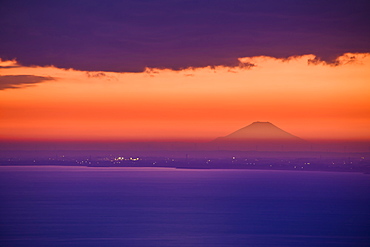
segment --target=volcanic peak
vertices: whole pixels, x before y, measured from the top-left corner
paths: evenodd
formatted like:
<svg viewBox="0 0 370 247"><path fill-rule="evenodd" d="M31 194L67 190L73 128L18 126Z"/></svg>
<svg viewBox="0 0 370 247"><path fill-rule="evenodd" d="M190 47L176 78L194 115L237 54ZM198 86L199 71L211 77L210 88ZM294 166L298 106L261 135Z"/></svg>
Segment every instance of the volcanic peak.
<svg viewBox="0 0 370 247"><path fill-rule="evenodd" d="M230 134L226 136L216 139L219 141L301 141L303 140L279 128L273 124L269 122L261 122L257 121Z"/></svg>

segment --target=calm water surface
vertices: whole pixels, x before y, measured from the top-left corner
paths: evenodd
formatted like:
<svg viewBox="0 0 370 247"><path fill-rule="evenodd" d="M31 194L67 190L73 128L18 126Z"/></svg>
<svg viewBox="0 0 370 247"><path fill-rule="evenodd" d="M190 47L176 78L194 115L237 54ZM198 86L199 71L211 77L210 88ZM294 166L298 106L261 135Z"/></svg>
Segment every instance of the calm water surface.
<svg viewBox="0 0 370 247"><path fill-rule="evenodd" d="M237 170L187 170L165 169L103 168L71 167L0 167L0 246L49 246L127 246L131 247L174 246L186 247L201 246L326 246L370 246L370 175L351 173Z"/></svg>

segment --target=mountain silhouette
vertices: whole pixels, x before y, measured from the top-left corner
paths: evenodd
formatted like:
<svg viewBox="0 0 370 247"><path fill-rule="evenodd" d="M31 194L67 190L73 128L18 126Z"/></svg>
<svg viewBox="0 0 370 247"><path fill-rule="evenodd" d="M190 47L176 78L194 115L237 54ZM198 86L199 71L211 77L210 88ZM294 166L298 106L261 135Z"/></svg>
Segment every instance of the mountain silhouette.
<svg viewBox="0 0 370 247"><path fill-rule="evenodd" d="M269 122L253 122L253 123L234 132L226 136L217 138L215 141L218 142L303 142L303 139L295 136L279 128L273 124Z"/></svg>

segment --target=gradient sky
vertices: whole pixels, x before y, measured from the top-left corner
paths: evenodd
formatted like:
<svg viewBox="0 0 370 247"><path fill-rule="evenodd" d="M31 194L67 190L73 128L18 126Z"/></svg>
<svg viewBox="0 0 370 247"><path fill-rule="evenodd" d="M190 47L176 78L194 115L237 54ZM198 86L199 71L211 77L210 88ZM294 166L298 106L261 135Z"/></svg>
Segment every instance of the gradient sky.
<svg viewBox="0 0 370 247"><path fill-rule="evenodd" d="M175 0L134 1L3 1L0 10L0 140L209 140L226 135L254 121L268 121L297 136L307 139L343 139L370 140L370 22L368 1L195 1Z"/></svg>

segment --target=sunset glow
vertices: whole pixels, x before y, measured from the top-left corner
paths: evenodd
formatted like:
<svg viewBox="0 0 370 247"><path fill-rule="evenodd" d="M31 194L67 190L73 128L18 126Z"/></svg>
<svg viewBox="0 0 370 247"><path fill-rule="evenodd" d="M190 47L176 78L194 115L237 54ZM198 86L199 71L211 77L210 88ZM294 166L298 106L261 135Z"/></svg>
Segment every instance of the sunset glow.
<svg viewBox="0 0 370 247"><path fill-rule="evenodd" d="M239 58L240 65L235 67L221 66L196 67L179 70L148 68L143 72L131 73L123 73L99 71L82 71L71 69L62 69L51 66L20 66L16 61L2 60L0 64L0 78L1 82L0 101L1 112L0 135L2 140L193 140L206 141L225 135L254 121L270 121L295 135L305 139L370 140L370 83L370 54L366 53L348 54L338 57L335 63L328 63L317 60L314 55L297 56L284 59L264 56Z"/></svg>

